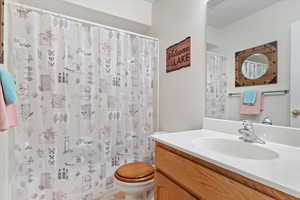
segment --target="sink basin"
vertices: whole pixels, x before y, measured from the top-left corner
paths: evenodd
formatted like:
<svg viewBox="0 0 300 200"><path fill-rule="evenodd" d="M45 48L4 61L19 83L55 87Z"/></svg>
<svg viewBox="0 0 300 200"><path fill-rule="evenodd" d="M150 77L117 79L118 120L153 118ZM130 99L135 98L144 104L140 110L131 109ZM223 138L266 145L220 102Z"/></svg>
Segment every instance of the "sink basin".
<svg viewBox="0 0 300 200"><path fill-rule="evenodd" d="M193 145L197 148L198 148L202 150L207 150L223 154L224 155L241 158L243 159L262 160L271 160L275 159L279 157L279 154L273 151L255 144L247 143L242 141L226 139L216 138L200 138L193 141Z"/></svg>

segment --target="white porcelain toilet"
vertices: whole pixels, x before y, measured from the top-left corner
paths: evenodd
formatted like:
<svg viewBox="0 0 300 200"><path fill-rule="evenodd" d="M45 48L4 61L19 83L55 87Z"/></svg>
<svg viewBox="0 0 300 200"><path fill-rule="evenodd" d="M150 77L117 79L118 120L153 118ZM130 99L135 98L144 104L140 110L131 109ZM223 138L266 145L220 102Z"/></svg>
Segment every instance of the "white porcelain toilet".
<svg viewBox="0 0 300 200"><path fill-rule="evenodd" d="M136 162L121 166L120 168L116 170L115 175L115 181L117 189L122 192L126 193L126 195L125 200L142 200L146 197L146 193L152 190L153 190L154 182L154 168L148 163L140 162Z"/></svg>

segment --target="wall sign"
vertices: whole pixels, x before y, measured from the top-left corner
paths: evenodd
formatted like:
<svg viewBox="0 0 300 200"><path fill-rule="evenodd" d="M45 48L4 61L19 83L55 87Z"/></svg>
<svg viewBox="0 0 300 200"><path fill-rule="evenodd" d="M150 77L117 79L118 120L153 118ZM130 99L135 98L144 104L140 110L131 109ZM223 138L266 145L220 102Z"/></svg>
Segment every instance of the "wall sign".
<svg viewBox="0 0 300 200"><path fill-rule="evenodd" d="M169 72L170 72L181 69L181 68L190 67L191 65L191 37L189 37L184 40L172 46L167 49L167 56L166 65L167 63L166 71Z"/></svg>

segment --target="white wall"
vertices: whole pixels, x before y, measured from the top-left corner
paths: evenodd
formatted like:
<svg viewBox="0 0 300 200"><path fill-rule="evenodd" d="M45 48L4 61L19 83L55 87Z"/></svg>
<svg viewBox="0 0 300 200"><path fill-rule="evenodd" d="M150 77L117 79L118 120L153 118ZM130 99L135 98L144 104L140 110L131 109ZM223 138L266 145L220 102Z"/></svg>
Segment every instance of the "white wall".
<svg viewBox="0 0 300 200"><path fill-rule="evenodd" d="M208 28L208 42L216 44L219 48L214 50L218 53L227 56L227 62L229 81L228 92L241 92L250 88L264 91L289 89L290 69L290 27L291 23L300 19L300 0L289 0L287 1L281 1L265 9L260 11L255 14L230 25L221 30L217 30L212 28ZM234 54L235 52L253 47L276 40L278 41L278 84L250 87L245 87L235 88L234 83L235 77L234 68L235 70ZM265 110L261 116L252 118L249 119L261 122L262 118L269 116L273 119L274 124L288 126L290 123L289 95L283 96L269 96L265 97ZM240 120L239 109L239 98L235 97L229 97L227 103L227 115L226 119L235 120Z"/></svg>
<svg viewBox="0 0 300 200"><path fill-rule="evenodd" d="M127 19L133 21L150 26L152 25L152 3L142 0L64 0L64 1L77 4L81 6L96 10L102 12L112 15Z"/></svg>
<svg viewBox="0 0 300 200"><path fill-rule="evenodd" d="M159 96L160 110L159 114L160 130L169 131L175 131L197 129L202 128L202 119L204 115L205 85L205 62L206 58L205 53L205 27L206 17L204 0L157 0L153 6L153 26L151 30L152 35L159 38L160 42L160 87ZM192 38L192 66L175 72L166 73L166 48L184 39L190 35Z"/></svg>
<svg viewBox="0 0 300 200"><path fill-rule="evenodd" d="M300 132L299 128L294 128L282 126L274 126L266 125L259 123L253 123L256 135L266 141L287 145L299 148L300 146ZM242 127L242 123L237 121L233 121L216 119L208 118L204 118L204 122L203 128L205 129L212 130L225 133L232 134L239 136L239 134L237 130L241 128Z"/></svg>
<svg viewBox="0 0 300 200"><path fill-rule="evenodd" d="M55 12L74 17L91 21L98 23L139 33L144 33L151 27L152 21L152 4L143 0L6 0L8 1L20 3L35 7L49 10Z"/></svg>
<svg viewBox="0 0 300 200"><path fill-rule="evenodd" d="M206 39L208 46L208 47L207 51L211 51L218 54L224 54L225 49L223 48L227 47L222 44L227 41L225 41L223 35L223 31L222 29L218 29L211 26L207 25L206 30L207 36L206 34Z"/></svg>

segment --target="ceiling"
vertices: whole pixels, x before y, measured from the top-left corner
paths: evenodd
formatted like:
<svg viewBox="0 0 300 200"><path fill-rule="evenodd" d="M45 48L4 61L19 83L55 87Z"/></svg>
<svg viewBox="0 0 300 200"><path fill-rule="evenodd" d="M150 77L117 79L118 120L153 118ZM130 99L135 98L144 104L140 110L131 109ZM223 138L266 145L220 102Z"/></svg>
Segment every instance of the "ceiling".
<svg viewBox="0 0 300 200"><path fill-rule="evenodd" d="M258 11L270 6L282 0L210 0L208 3L208 24L216 28L222 28L234 22L251 15L257 12Z"/></svg>

